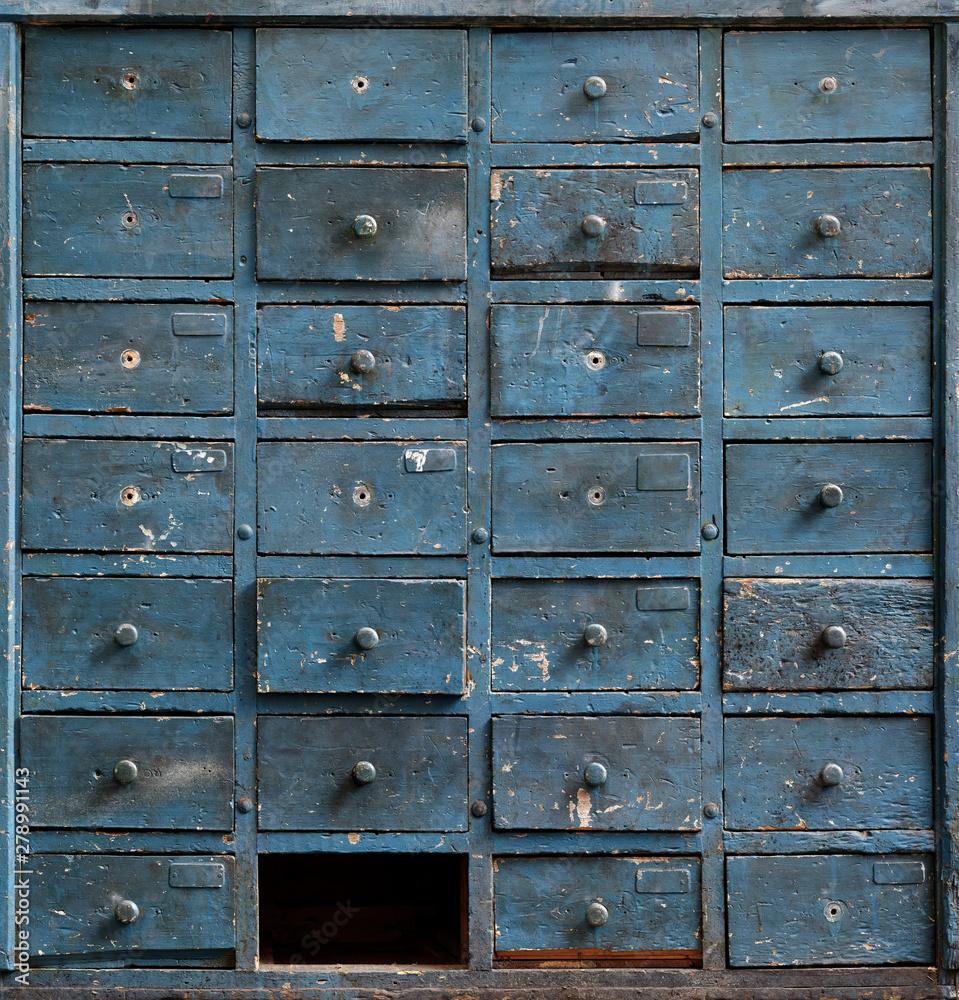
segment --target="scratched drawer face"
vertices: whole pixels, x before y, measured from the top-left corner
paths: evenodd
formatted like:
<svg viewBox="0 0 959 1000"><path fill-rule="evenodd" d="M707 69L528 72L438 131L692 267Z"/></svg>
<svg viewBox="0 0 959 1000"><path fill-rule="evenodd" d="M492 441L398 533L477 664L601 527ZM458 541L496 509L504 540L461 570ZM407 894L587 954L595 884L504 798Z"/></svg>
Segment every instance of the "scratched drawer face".
<svg viewBox="0 0 959 1000"><path fill-rule="evenodd" d="M729 306L724 309L725 409L726 416L753 417L871 416L876 415L923 416L931 414L932 384L932 320L929 308L906 306L800 307Z"/></svg>
<svg viewBox="0 0 959 1000"><path fill-rule="evenodd" d="M494 859L494 893L496 954L501 958L556 958L582 959L608 956L698 960L701 956L701 867L699 859L687 857L558 857L514 857Z"/></svg>
<svg viewBox="0 0 959 1000"><path fill-rule="evenodd" d="M264 306L258 313L258 398L262 406L358 406L388 404L434 405L466 402L466 315L463 306L299 306Z"/></svg>
<svg viewBox="0 0 959 1000"><path fill-rule="evenodd" d="M916 552L931 552L931 449L927 442L843 442L824 444L760 444L728 445L726 451L726 541L729 554Z"/></svg>
<svg viewBox="0 0 959 1000"><path fill-rule="evenodd" d="M258 722L259 827L266 830L315 830L452 831L466 829L468 814L467 757L467 719L459 717L304 717L260 716Z"/></svg>
<svg viewBox="0 0 959 1000"><path fill-rule="evenodd" d="M932 136L930 39L928 29L865 29L843 30L728 32L724 35L725 139L730 142L804 141L846 139L920 138Z"/></svg>
<svg viewBox="0 0 959 1000"><path fill-rule="evenodd" d="M689 689L697 687L699 676L699 586L696 580L543 580L495 579L492 586L492 666L494 690L531 691Z"/></svg>
<svg viewBox="0 0 959 1000"><path fill-rule="evenodd" d="M732 718L725 719L725 822L728 829L796 830L885 829L926 829L932 826L932 720L928 717L876 717Z"/></svg>
<svg viewBox="0 0 959 1000"><path fill-rule="evenodd" d="M233 479L232 444L221 441L211 443L138 441L26 439L23 444L22 547L28 550L75 550L185 552L231 552L233 535Z"/></svg>
<svg viewBox="0 0 959 1000"><path fill-rule="evenodd" d="M612 142L638 139L693 138L698 134L699 59L697 34L690 30L528 32L494 34L492 43L493 141L552 142Z"/></svg>
<svg viewBox="0 0 959 1000"><path fill-rule="evenodd" d="M493 305L491 320L492 355L491 362L492 413L497 416L636 415L694 416L700 412L700 316L699 307L567 305Z"/></svg>
<svg viewBox="0 0 959 1000"><path fill-rule="evenodd" d="M231 167L215 167L24 163L23 168L23 266L25 275L73 275L78 276L208 278L232 276L232 236L233 204Z"/></svg>
<svg viewBox="0 0 959 1000"><path fill-rule="evenodd" d="M892 963L929 965L935 962L936 911L934 894L935 860L933 854L847 855L770 856L735 856L727 858L727 881L729 956L731 966L838 965L872 965Z"/></svg>
<svg viewBox="0 0 959 1000"><path fill-rule="evenodd" d="M774 579L727 579L724 583L724 686L725 690L774 691L868 689L930 689L933 684L933 643L934 597L931 580L864 579L858 580Z"/></svg>
<svg viewBox="0 0 959 1000"><path fill-rule="evenodd" d="M561 170L494 170L491 179L492 216L491 247L493 269L503 272L542 271L576 272L602 270L694 269L699 267L699 183L697 170L599 169Z"/></svg>
<svg viewBox="0 0 959 1000"><path fill-rule="evenodd" d="M699 552L699 447L690 442L594 443L576 442L567 444L510 444L493 446L493 543L495 552Z"/></svg>
<svg viewBox="0 0 959 1000"><path fill-rule="evenodd" d="M501 716L493 718L493 790L495 825L499 829L593 830L696 830L700 828L700 724L698 718L618 716L613 717Z"/></svg>
<svg viewBox="0 0 959 1000"><path fill-rule="evenodd" d="M734 169L723 171L724 271L726 278L921 277L932 274L932 204L931 171L925 167L887 167L879 168L791 168L772 170Z"/></svg>
<svg viewBox="0 0 959 1000"><path fill-rule="evenodd" d="M68 957L71 965L97 965L107 961L113 966L164 965L189 965L212 959L217 952L232 952L235 946L234 860L231 856L69 855L43 854L31 856L30 897L30 944L32 965L61 964Z"/></svg>
<svg viewBox="0 0 959 1000"><path fill-rule="evenodd" d="M233 822L234 767L234 725L231 717L184 718L24 716L21 720L20 751L21 765L30 771L30 820L35 827L182 830L230 830Z"/></svg>

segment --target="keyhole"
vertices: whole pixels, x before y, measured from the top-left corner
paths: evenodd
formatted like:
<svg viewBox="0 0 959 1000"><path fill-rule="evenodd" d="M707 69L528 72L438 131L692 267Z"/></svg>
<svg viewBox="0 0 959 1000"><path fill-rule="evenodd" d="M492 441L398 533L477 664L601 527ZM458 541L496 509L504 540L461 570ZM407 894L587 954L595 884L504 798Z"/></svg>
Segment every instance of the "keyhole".
<svg viewBox="0 0 959 1000"><path fill-rule="evenodd" d="M593 350L588 352L587 357L587 365L593 370L597 370L601 369L605 366L606 360L604 355L601 351Z"/></svg>
<svg viewBox="0 0 959 1000"><path fill-rule="evenodd" d="M362 485L354 487L353 496L353 500L356 505L363 508L369 506L372 498L372 493L368 486Z"/></svg>
<svg viewBox="0 0 959 1000"><path fill-rule="evenodd" d="M140 492L138 487L133 486L124 488L121 492L121 502L127 506L132 506L139 502L140 498Z"/></svg>
<svg viewBox="0 0 959 1000"><path fill-rule="evenodd" d="M363 76L357 76L352 79L351 84L353 90L358 94L364 93L370 87L370 83L369 79Z"/></svg>
<svg viewBox="0 0 959 1000"><path fill-rule="evenodd" d="M132 211L127 211L121 216L121 221L124 228L131 229L138 225L138 217L136 212Z"/></svg>
<svg viewBox="0 0 959 1000"><path fill-rule="evenodd" d="M136 90L140 84L140 79L138 74L132 71L122 74L121 83L124 88L130 91Z"/></svg>
<svg viewBox="0 0 959 1000"><path fill-rule="evenodd" d="M135 369L140 363L141 357L138 351L131 349L129 349L122 352L121 357L121 363L124 368L129 369Z"/></svg>
<svg viewBox="0 0 959 1000"><path fill-rule="evenodd" d="M606 495L605 489L601 487L597 487L589 490L588 493L588 500L591 505L600 506L605 501Z"/></svg>

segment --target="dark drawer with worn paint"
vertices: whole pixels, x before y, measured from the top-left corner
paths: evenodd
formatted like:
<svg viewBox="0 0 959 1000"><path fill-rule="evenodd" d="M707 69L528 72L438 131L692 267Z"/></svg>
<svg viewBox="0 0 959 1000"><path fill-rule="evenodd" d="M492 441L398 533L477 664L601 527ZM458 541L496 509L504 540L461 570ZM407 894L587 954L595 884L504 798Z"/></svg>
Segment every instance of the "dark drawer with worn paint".
<svg viewBox="0 0 959 1000"><path fill-rule="evenodd" d="M328 167L262 167L257 170L256 226L258 278L265 279L310 280L461 281L466 279L466 169L448 168Z"/></svg>
<svg viewBox="0 0 959 1000"><path fill-rule="evenodd" d="M916 552L932 550L931 495L931 449L927 442L837 442L809 444L728 444L726 451L726 546L730 554Z"/></svg>
<svg viewBox="0 0 959 1000"><path fill-rule="evenodd" d="M699 680L699 585L697 580L539 580L495 579L492 585L492 669L494 690L526 691L694 689Z"/></svg>
<svg viewBox="0 0 959 1000"><path fill-rule="evenodd" d="M696 269L699 265L699 183L697 170L601 169L555 170L494 170L491 176L492 221L491 238L492 268L501 272L532 271L575 272L599 270Z"/></svg>
<svg viewBox="0 0 959 1000"><path fill-rule="evenodd" d="M120 165L96 163L24 163L23 168L23 267L25 275L73 275L77 276L199 278L231 277L233 268L233 180L231 167Z"/></svg>
<svg viewBox="0 0 959 1000"><path fill-rule="evenodd" d="M23 685L27 689L88 690L231 690L233 683L233 588L231 580L197 579L39 577L22 579Z"/></svg>
<svg viewBox="0 0 959 1000"><path fill-rule="evenodd" d="M930 689L933 684L933 643L934 597L932 581L923 579L727 579L724 583L724 689L732 691L781 691L867 689Z"/></svg>
<svg viewBox="0 0 959 1000"><path fill-rule="evenodd" d="M770 31L727 32L724 37L724 121L726 142L759 142L851 139L920 138L932 136L932 96L929 30L859 28L840 30Z"/></svg>
<svg viewBox="0 0 959 1000"><path fill-rule="evenodd" d="M514 857L494 859L495 952L499 958L538 958L599 959L608 956L698 961L701 957L701 864L698 858L682 857Z"/></svg>
<svg viewBox="0 0 959 1000"><path fill-rule="evenodd" d="M933 854L851 855L737 856L727 858L727 882L729 959L731 966L836 965L874 965L891 963L931 965L935 962L936 911L934 895L935 861Z"/></svg>
<svg viewBox="0 0 959 1000"><path fill-rule="evenodd" d="M30 821L35 827L133 829L230 830L233 824L234 764L234 726L232 717L175 718L24 716L20 724L20 754L22 766L30 769Z"/></svg>
<svg viewBox="0 0 959 1000"><path fill-rule="evenodd" d="M725 414L736 417L872 416L876 415L923 416L931 413L932 383L932 319L929 307L897 306L727 306L724 311Z"/></svg>
<svg viewBox="0 0 959 1000"><path fill-rule="evenodd" d="M232 309L216 306L155 303L115 303L35 302L27 305L24 318L23 402L25 410L94 413L169 414L229 414L233 408L233 358Z"/></svg>
<svg viewBox="0 0 959 1000"><path fill-rule="evenodd" d="M701 827L700 778L700 725L699 718L618 716L501 716L493 718L493 790L495 826L501 829L604 830L696 830Z"/></svg>
<svg viewBox="0 0 959 1000"><path fill-rule="evenodd" d="M725 720L724 758L725 822L728 829L796 830L871 829L924 829L932 827L932 721L930 717L873 716L863 717L751 718L732 717Z"/></svg>
<svg viewBox="0 0 959 1000"><path fill-rule="evenodd" d="M301 692L324 693L358 692L463 694L465 679L465 582L456 580L300 579L260 579L257 584L258 688L262 692Z"/></svg>
<svg viewBox="0 0 959 1000"><path fill-rule="evenodd" d="M493 305L491 317L491 408L494 416L641 415L693 416L700 412L700 310L696 306Z"/></svg>
<svg viewBox="0 0 959 1000"><path fill-rule="evenodd" d="M386 404L434 405L466 402L466 315L463 306L263 306L258 313L258 400L263 407L287 407L360 406Z"/></svg>
<svg viewBox="0 0 959 1000"><path fill-rule="evenodd" d="M273 141L332 141L355 140L440 141L465 142L467 134L466 81L466 31L447 29L354 28L298 28L288 29L258 29L256 42L257 138Z"/></svg>
<svg viewBox="0 0 959 1000"><path fill-rule="evenodd" d="M604 31L500 33L492 36L493 132L493 141L552 142L623 142L639 139L692 138L698 135L699 52L697 34L691 30Z"/></svg>
<svg viewBox="0 0 959 1000"><path fill-rule="evenodd" d="M23 444L22 543L23 549L196 552L232 552L233 541L233 479L232 444L221 440L213 443L64 439L26 439Z"/></svg>
<svg viewBox="0 0 959 1000"><path fill-rule="evenodd" d="M686 442L576 442L565 444L507 444L494 446L492 466L493 543L495 552L699 552L699 516L700 473L698 444Z"/></svg>
<svg viewBox="0 0 959 1000"><path fill-rule="evenodd" d="M723 174L723 265L726 278L793 277L797 278L886 277L929 277L932 265L932 197L931 170L926 167L731 169Z"/></svg>
<svg viewBox="0 0 959 1000"><path fill-rule="evenodd" d="M317 830L450 831L466 829L468 817L467 752L467 719L460 717L305 717L259 716L257 729L258 753L259 827L265 830Z"/></svg>
<svg viewBox="0 0 959 1000"><path fill-rule="evenodd" d="M69 964L122 966L207 964L220 953L231 953L235 946L235 913L234 858L229 856L74 855L42 854L30 857L30 935L31 965Z"/></svg>

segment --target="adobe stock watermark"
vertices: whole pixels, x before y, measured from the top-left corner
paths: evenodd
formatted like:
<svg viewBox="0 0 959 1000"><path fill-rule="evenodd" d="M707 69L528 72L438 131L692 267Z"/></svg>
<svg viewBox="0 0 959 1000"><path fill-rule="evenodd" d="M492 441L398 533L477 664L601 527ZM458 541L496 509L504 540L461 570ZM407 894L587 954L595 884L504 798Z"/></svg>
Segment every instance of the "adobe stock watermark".
<svg viewBox="0 0 959 1000"><path fill-rule="evenodd" d="M320 927L311 929L301 940L300 947L303 951L308 953L308 957L301 953L294 953L290 960L291 964L302 964L307 962L318 955L323 946L329 944L346 925L361 911L361 907L353 907L348 899L345 903L338 902L331 919L323 923Z"/></svg>
<svg viewBox="0 0 959 1000"><path fill-rule="evenodd" d="M14 968L17 973L15 980L20 985L29 985L30 966L29 961L30 885L29 876L34 873L30 869L30 824L29 769L19 767L15 773L15 842L13 863L15 920Z"/></svg>

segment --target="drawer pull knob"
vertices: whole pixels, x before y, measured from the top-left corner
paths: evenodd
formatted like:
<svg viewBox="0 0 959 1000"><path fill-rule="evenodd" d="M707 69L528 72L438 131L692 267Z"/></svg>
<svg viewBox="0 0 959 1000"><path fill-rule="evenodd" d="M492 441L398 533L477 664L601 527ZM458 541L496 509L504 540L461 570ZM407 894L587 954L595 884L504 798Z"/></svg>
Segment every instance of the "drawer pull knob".
<svg viewBox="0 0 959 1000"><path fill-rule="evenodd" d="M368 650L377 646L379 641L379 635L377 631L370 627L362 627L357 632L354 637L355 642L360 648Z"/></svg>
<svg viewBox="0 0 959 1000"><path fill-rule="evenodd" d="M821 637L824 645L830 648L837 649L841 648L845 645L847 638L846 632L841 626L831 625L824 629Z"/></svg>
<svg viewBox="0 0 959 1000"><path fill-rule="evenodd" d="M140 82L140 77L136 72L130 71L122 73L121 84L124 89L131 91L138 89Z"/></svg>
<svg viewBox="0 0 959 1000"><path fill-rule="evenodd" d="M598 787L604 784L608 777L607 769L602 763L596 762L592 762L585 768L584 775L584 779L586 784L592 787Z"/></svg>
<svg viewBox="0 0 959 1000"><path fill-rule="evenodd" d="M376 770L373 764L367 761L360 761L353 766L351 773L353 780L357 785L365 785L370 783L376 778Z"/></svg>
<svg viewBox="0 0 959 1000"><path fill-rule="evenodd" d="M581 226L582 231L587 238L597 238L602 236L605 232L607 223L605 219L600 216L593 214L589 214L583 220Z"/></svg>
<svg viewBox="0 0 959 1000"><path fill-rule="evenodd" d="M354 372L360 374L370 373L374 370L376 363L375 356L368 350L363 349L355 351L351 358L351 367Z"/></svg>
<svg viewBox="0 0 959 1000"><path fill-rule="evenodd" d="M830 351L823 354L819 361L819 367L822 372L829 376L833 376L842 371L844 364L843 358L839 353Z"/></svg>
<svg viewBox="0 0 959 1000"><path fill-rule="evenodd" d="M819 774L818 779L823 786L830 787L838 786L844 779L845 775L841 766L834 763L829 763L823 767Z"/></svg>
<svg viewBox="0 0 959 1000"><path fill-rule="evenodd" d="M357 237L364 238L371 238L377 233L378 227L377 223L374 217L364 214L360 214L354 219L352 225L352 230Z"/></svg>
<svg viewBox="0 0 959 1000"><path fill-rule="evenodd" d="M115 630L114 637L116 643L123 647L128 647L134 645L138 640L139 635L138 630L133 624L123 623Z"/></svg>
<svg viewBox="0 0 959 1000"><path fill-rule="evenodd" d="M818 495L821 505L826 508L834 508L839 506L843 501L844 497L841 487L835 484L830 483L823 486Z"/></svg>
<svg viewBox="0 0 959 1000"><path fill-rule="evenodd" d="M604 79L598 76L591 76L584 82L583 89L584 93L589 100L596 100L605 96L607 92L607 85Z"/></svg>
<svg viewBox="0 0 959 1000"><path fill-rule="evenodd" d="M841 230L841 223L838 217L830 214L825 214L816 218L815 227L816 231L821 237L830 238L838 236Z"/></svg>
<svg viewBox="0 0 959 1000"><path fill-rule="evenodd" d="M828 76L821 79L818 86L821 92L825 94L830 94L835 92L838 88L838 82L834 77Z"/></svg>
<svg viewBox="0 0 959 1000"><path fill-rule="evenodd" d="M607 908L602 904L597 902L593 902L586 908L586 921L589 926L594 927L600 927L606 924L609 918L609 913Z"/></svg>
<svg viewBox="0 0 959 1000"><path fill-rule="evenodd" d="M115 915L118 922L125 924L129 924L135 922L139 916L139 909L136 903L130 900L122 900L115 906Z"/></svg>
<svg viewBox="0 0 959 1000"><path fill-rule="evenodd" d="M591 623L584 629L584 639L587 645L594 647L598 647L604 645L607 641L608 637L608 633L606 629L603 625L596 623Z"/></svg>
<svg viewBox="0 0 959 1000"><path fill-rule="evenodd" d="M118 761L113 770L113 777L116 782L121 785L125 785L130 784L136 781L138 777L138 769L136 763L130 760L125 759Z"/></svg>

